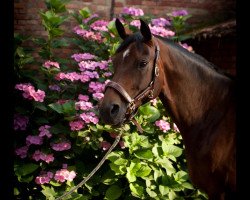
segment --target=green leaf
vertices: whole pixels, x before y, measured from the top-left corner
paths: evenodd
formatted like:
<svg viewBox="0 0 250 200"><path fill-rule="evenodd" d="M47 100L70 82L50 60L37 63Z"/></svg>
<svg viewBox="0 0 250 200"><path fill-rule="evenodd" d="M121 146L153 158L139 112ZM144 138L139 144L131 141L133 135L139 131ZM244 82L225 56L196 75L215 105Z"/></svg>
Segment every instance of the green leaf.
<svg viewBox="0 0 250 200"><path fill-rule="evenodd" d="M20 165L16 168L15 169L15 174L18 176L25 176L32 173L33 172L39 167L39 165L31 163L27 163L27 164Z"/></svg>
<svg viewBox="0 0 250 200"><path fill-rule="evenodd" d="M56 195L57 195L57 194L52 186L51 188L49 187L45 187L47 186L42 185L43 190L41 191L46 197L46 199L50 200L54 200Z"/></svg>
<svg viewBox="0 0 250 200"><path fill-rule="evenodd" d="M119 158L113 162L115 163L113 164L120 165L118 166L122 165L126 165L128 162L129 161L123 158Z"/></svg>
<svg viewBox="0 0 250 200"><path fill-rule="evenodd" d="M179 157L182 153L182 149L181 148L171 144L169 144L164 141L162 143L162 149L164 153L165 156L171 155L175 157Z"/></svg>
<svg viewBox="0 0 250 200"><path fill-rule="evenodd" d="M146 116L147 116L147 121L152 122L156 121L160 116L160 113L158 109L154 107L149 104L146 104L142 106L139 109L140 113Z"/></svg>
<svg viewBox="0 0 250 200"><path fill-rule="evenodd" d="M88 18L91 14L91 12L89 8L87 7L82 8L84 9L79 10L79 14L84 18L82 19Z"/></svg>
<svg viewBox="0 0 250 200"><path fill-rule="evenodd" d="M163 196L169 193L170 189L169 191L169 187L163 185L159 185L159 190L162 196Z"/></svg>
<svg viewBox="0 0 250 200"><path fill-rule="evenodd" d="M101 182L106 185L111 185L115 183L118 179L119 178L116 178L114 171L110 170L106 172L102 177Z"/></svg>
<svg viewBox="0 0 250 200"><path fill-rule="evenodd" d="M34 107L43 111L47 111L47 108L44 104L35 102L33 105L34 105Z"/></svg>
<svg viewBox="0 0 250 200"><path fill-rule="evenodd" d="M181 183L187 181L188 179L188 173L184 171L178 171L175 175L174 173L174 177L176 181Z"/></svg>
<svg viewBox="0 0 250 200"><path fill-rule="evenodd" d="M120 151L114 151L110 153L107 158L109 160L112 162L115 162L117 159L125 157L124 156L124 152Z"/></svg>
<svg viewBox="0 0 250 200"><path fill-rule="evenodd" d="M49 183L53 186L57 187L63 185L61 183L54 181L50 181Z"/></svg>
<svg viewBox="0 0 250 200"><path fill-rule="evenodd" d="M127 171L126 178L127 178L129 182L135 182L136 181L136 177L134 173L135 172L130 171L128 167L127 169Z"/></svg>
<svg viewBox="0 0 250 200"><path fill-rule="evenodd" d="M153 159L153 153L149 150L138 150L134 153L136 157L140 159L144 159L148 160Z"/></svg>
<svg viewBox="0 0 250 200"><path fill-rule="evenodd" d="M109 200L113 200L117 199L121 196L122 192L122 190L119 186L115 185L111 185L113 186L110 186L106 192L105 197L105 199Z"/></svg>
<svg viewBox="0 0 250 200"><path fill-rule="evenodd" d="M126 167L124 166L118 166L113 163L110 163L109 165L112 170L117 174L115 175L122 175L126 173Z"/></svg>
<svg viewBox="0 0 250 200"><path fill-rule="evenodd" d="M145 177L149 175L152 169L148 166L146 165L142 165L140 169L136 172L136 176L139 177Z"/></svg>
<svg viewBox="0 0 250 200"><path fill-rule="evenodd" d="M129 188L130 186L130 189L134 195L138 197L142 197L143 195L144 188L138 184L136 183L130 183Z"/></svg>
<svg viewBox="0 0 250 200"><path fill-rule="evenodd" d="M158 196L157 193L152 190L149 189L151 188L146 188L146 192L148 193L150 197L154 198Z"/></svg>
<svg viewBox="0 0 250 200"><path fill-rule="evenodd" d="M192 184L188 182L184 182L183 184L182 182L182 186L185 188L190 189L194 189L193 185Z"/></svg>
<svg viewBox="0 0 250 200"><path fill-rule="evenodd" d="M63 112L63 108L61 104L57 103L51 103L53 104L49 104L48 106L55 111L60 114L64 113Z"/></svg>
<svg viewBox="0 0 250 200"><path fill-rule="evenodd" d="M75 114L76 110L75 109L75 102L73 101L69 101L63 104L62 105L62 110L64 114Z"/></svg>

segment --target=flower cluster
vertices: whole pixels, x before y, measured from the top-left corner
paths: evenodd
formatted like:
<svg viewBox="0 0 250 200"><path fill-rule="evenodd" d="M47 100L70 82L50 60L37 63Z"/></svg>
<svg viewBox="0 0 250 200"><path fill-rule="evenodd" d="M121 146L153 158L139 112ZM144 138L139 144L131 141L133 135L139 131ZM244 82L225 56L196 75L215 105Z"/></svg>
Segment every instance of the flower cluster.
<svg viewBox="0 0 250 200"><path fill-rule="evenodd" d="M43 64L44 67L48 69L52 67L54 67L60 69L59 63L58 62L54 62L49 60L47 61Z"/></svg>
<svg viewBox="0 0 250 200"><path fill-rule="evenodd" d="M159 120L155 122L155 125L159 127L159 129L163 131L165 133L169 130L171 129L170 124L170 123L163 120Z"/></svg>
<svg viewBox="0 0 250 200"><path fill-rule="evenodd" d="M124 14L135 16L143 16L144 14L143 10L138 8L130 7L124 7L121 13Z"/></svg>
<svg viewBox="0 0 250 200"><path fill-rule="evenodd" d="M52 149L56 151L65 151L70 149L71 147L71 142L69 141L61 141L63 142L53 143L50 144Z"/></svg>
<svg viewBox="0 0 250 200"><path fill-rule="evenodd" d="M74 177L75 179L76 173L73 171L69 171L66 169L62 169L57 171L56 172L54 176L54 179L59 182L62 182L60 183L67 181L65 180L72 181L73 181Z"/></svg>
<svg viewBox="0 0 250 200"><path fill-rule="evenodd" d="M39 102L43 102L45 97L45 92L39 89L36 92L35 89L31 84L32 83L24 83L22 84L16 84L15 89L17 89L23 91L23 97L30 100L34 100Z"/></svg>
<svg viewBox="0 0 250 200"><path fill-rule="evenodd" d="M36 150L32 156L32 160L33 159L36 161L42 160L46 162L47 163L53 162L54 161L54 157L53 154L46 154L40 151L41 150Z"/></svg>

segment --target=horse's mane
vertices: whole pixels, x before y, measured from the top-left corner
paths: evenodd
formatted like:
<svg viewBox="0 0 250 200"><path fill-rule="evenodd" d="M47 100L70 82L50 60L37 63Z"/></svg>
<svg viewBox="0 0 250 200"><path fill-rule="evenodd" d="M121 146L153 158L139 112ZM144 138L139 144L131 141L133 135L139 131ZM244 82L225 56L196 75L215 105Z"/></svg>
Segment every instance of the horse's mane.
<svg viewBox="0 0 250 200"><path fill-rule="evenodd" d="M189 51L181 46L180 44L176 43L171 40L167 38L165 38L158 36L154 36L157 38L161 40L169 46L175 49L180 53L186 56L190 59L197 63L198 63L202 66L208 67L215 71L216 72L225 76L230 77L228 78L233 79L236 78L232 75L226 72L222 69L218 67L212 63L210 62L200 55L197 54Z"/></svg>
<svg viewBox="0 0 250 200"><path fill-rule="evenodd" d="M175 49L180 53L202 66L205 66L210 68L216 72L225 76L230 77L228 78L233 79L236 78L232 75L226 72L222 69L218 67L212 63L208 61L203 57L195 53L191 52L184 48L179 44L169 39L154 35L154 37L158 38L159 39L169 46ZM131 43L136 42L143 42L143 37L140 32L138 32L128 36L120 45L116 51L116 53L118 53L127 48Z"/></svg>

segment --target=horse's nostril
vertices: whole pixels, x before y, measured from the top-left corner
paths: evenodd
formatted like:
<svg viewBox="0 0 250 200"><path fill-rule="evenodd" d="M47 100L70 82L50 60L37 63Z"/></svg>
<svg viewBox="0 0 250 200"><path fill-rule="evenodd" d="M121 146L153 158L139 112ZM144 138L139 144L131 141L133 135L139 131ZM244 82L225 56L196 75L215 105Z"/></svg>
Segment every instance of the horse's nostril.
<svg viewBox="0 0 250 200"><path fill-rule="evenodd" d="M110 112L111 116L115 117L118 113L119 111L119 105L115 104L112 104L111 107Z"/></svg>

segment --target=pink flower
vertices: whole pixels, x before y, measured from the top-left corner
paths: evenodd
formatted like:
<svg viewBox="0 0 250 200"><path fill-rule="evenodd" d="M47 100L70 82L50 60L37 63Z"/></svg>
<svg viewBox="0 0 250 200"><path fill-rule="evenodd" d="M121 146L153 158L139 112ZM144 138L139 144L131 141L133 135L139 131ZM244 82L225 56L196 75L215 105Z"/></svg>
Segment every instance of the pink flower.
<svg viewBox="0 0 250 200"><path fill-rule="evenodd" d="M56 172L54 178L55 180L61 182L65 182L65 180L72 181L73 181L74 177L75 179L76 173L73 171L69 171L66 169L62 169L57 171Z"/></svg>
<svg viewBox="0 0 250 200"><path fill-rule="evenodd" d="M108 30L107 26L109 22L104 20L98 20L96 21L90 25L91 28L96 31L108 31Z"/></svg>
<svg viewBox="0 0 250 200"><path fill-rule="evenodd" d="M171 129L170 126L171 125L167 122L163 120L159 120L155 122L155 125L159 127L159 129L163 131L164 132L166 132Z"/></svg>
<svg viewBox="0 0 250 200"><path fill-rule="evenodd" d="M38 145L44 144L43 143L43 138L39 136L28 135L26 138L26 144L29 145L33 144Z"/></svg>
<svg viewBox="0 0 250 200"><path fill-rule="evenodd" d="M109 149L111 145L110 143L106 141L102 141L100 145L101 145L101 148L105 151Z"/></svg>
<svg viewBox="0 0 250 200"><path fill-rule="evenodd" d="M134 20L129 24L134 26L136 26L134 27L140 28L141 22L140 24L140 20Z"/></svg>
<svg viewBox="0 0 250 200"><path fill-rule="evenodd" d="M106 77L108 77L112 76L112 73L111 72L106 72L102 74Z"/></svg>
<svg viewBox="0 0 250 200"><path fill-rule="evenodd" d="M91 122L95 124L96 124L100 121L99 120L96 116L95 113L91 112L87 113L84 113L80 114L80 118L86 123L90 123Z"/></svg>
<svg viewBox="0 0 250 200"><path fill-rule="evenodd" d="M175 32L174 32L163 27L155 26L153 26L149 25L150 29L152 33L153 34L158 35L162 37L171 37L175 35Z"/></svg>
<svg viewBox="0 0 250 200"><path fill-rule="evenodd" d="M53 162L54 161L54 157L53 154L46 154L40 151L41 150L36 150L32 156L32 160L33 159L36 161L42 160L46 162L47 163Z"/></svg>
<svg viewBox="0 0 250 200"><path fill-rule="evenodd" d="M191 52L193 52L193 50L192 46L189 46L185 43L182 44L181 42L178 43L184 48Z"/></svg>
<svg viewBox="0 0 250 200"><path fill-rule="evenodd" d="M105 88L105 84L98 82L90 82L89 85L89 92L94 93L103 93Z"/></svg>
<svg viewBox="0 0 250 200"><path fill-rule="evenodd" d="M50 181L53 177L53 173L51 172L46 172L48 173L44 172L41 174L41 175L36 177L35 182L40 185L43 184L51 182Z"/></svg>
<svg viewBox="0 0 250 200"><path fill-rule="evenodd" d="M84 60L91 60L95 58L96 58L96 56L89 53L82 53L78 54L73 54L71 57L75 59L75 61L80 62Z"/></svg>
<svg viewBox="0 0 250 200"><path fill-rule="evenodd" d="M78 98L80 101L89 101L89 96L80 94L79 93Z"/></svg>
<svg viewBox="0 0 250 200"><path fill-rule="evenodd" d="M82 121L71 121L69 124L71 128L72 131L77 130L82 130L80 129L84 128L84 122Z"/></svg>
<svg viewBox="0 0 250 200"><path fill-rule="evenodd" d="M27 157L27 153L29 148L29 146L22 146L24 147L17 148L15 151L16 155L20 156L20 158L24 158Z"/></svg>
<svg viewBox="0 0 250 200"><path fill-rule="evenodd" d="M124 7L122 11L122 14L126 14L134 16L143 16L144 14L143 10L138 8L137 10L137 8L129 7Z"/></svg>
<svg viewBox="0 0 250 200"><path fill-rule="evenodd" d="M69 141L63 141L65 142L53 143L50 144L53 150L58 151L62 151L69 150L71 147L71 142Z"/></svg>
<svg viewBox="0 0 250 200"><path fill-rule="evenodd" d="M24 91L24 93L22 94L24 98L26 98L30 100L34 99L36 101L43 102L45 97L45 92L39 89L36 91L38 92L36 92L34 87L29 83L25 83L23 84L17 84L15 87L16 89Z"/></svg>
<svg viewBox="0 0 250 200"><path fill-rule="evenodd" d="M49 60L47 61L43 64L44 67L48 69L52 67L54 67L60 69L59 64L58 62L53 62Z"/></svg>
<svg viewBox="0 0 250 200"><path fill-rule="evenodd" d="M153 19L151 20L153 25L155 26L159 26L157 27L161 26L159 27L170 26L171 25L169 21L164 18L156 18L158 19Z"/></svg>
<svg viewBox="0 0 250 200"><path fill-rule="evenodd" d="M19 114L15 114L14 117L14 130L26 130L27 125L29 121L29 118L27 116L23 116Z"/></svg>
<svg viewBox="0 0 250 200"><path fill-rule="evenodd" d="M39 131L40 131L39 135L40 137L47 136L49 138L53 137L52 136L52 135L49 130L51 127L52 126L46 125L42 126L40 126Z"/></svg>
<svg viewBox="0 0 250 200"><path fill-rule="evenodd" d="M104 96L104 94L102 93L93 93L93 95L92 95L94 99L98 101L102 99Z"/></svg>
<svg viewBox="0 0 250 200"><path fill-rule="evenodd" d="M80 101L75 103L76 110L80 110L78 109L87 111L93 108L93 104L90 102Z"/></svg>

